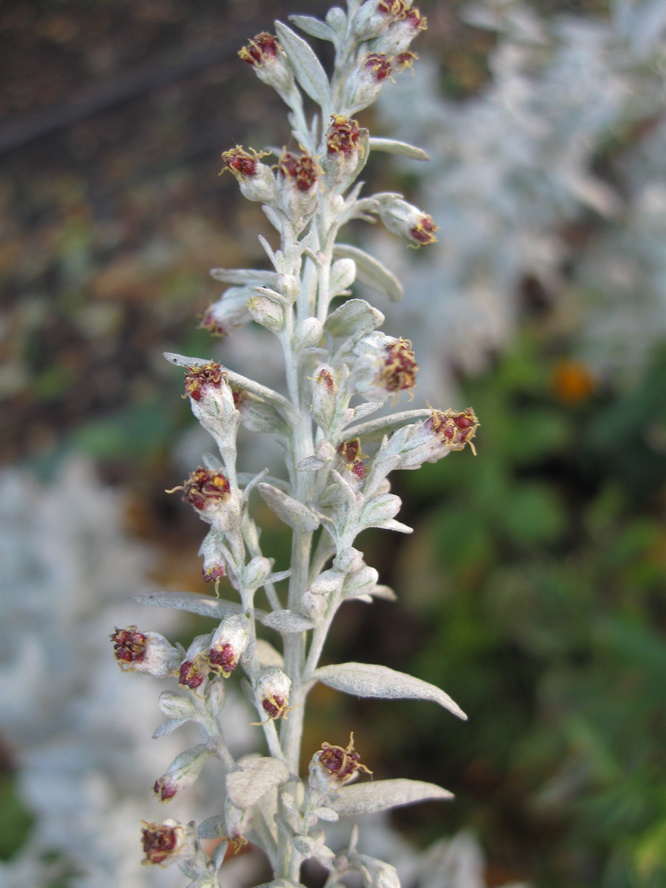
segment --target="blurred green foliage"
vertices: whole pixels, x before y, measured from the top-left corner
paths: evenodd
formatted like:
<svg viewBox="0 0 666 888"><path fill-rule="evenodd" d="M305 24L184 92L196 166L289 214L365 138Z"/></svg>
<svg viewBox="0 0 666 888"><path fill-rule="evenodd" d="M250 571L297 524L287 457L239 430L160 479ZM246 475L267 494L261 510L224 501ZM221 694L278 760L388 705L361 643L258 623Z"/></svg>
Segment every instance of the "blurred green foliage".
<svg viewBox="0 0 666 888"><path fill-rule="evenodd" d="M447 689L469 714L469 723L442 726L441 713L424 709L406 732L395 729L380 715L377 731L392 731L402 763L418 755L423 775L455 790L458 803L445 815L479 830L491 858L515 865L540 888L657 888L666 884L666 404L666 352L655 357L638 389L620 394L600 389L583 366L554 354L549 359L535 337L527 335L490 372L464 386L463 402L473 405L483 425L477 436L478 458L466 452L398 478L415 533L402 548L397 587L428 637L406 655L400 650L399 667ZM441 823L425 830L431 839Z"/></svg>

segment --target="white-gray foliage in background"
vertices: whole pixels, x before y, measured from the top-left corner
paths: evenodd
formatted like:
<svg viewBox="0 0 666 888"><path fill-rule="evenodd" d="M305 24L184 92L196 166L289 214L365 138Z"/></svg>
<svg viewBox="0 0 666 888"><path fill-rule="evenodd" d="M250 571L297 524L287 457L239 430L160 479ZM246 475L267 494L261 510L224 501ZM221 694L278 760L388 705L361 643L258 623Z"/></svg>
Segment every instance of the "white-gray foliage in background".
<svg viewBox="0 0 666 888"><path fill-rule="evenodd" d="M378 234L372 244L414 297L398 306L381 303L391 325L410 325L411 336L421 355L421 389L449 393L452 364L474 373L484 367L488 356L511 339L520 314L520 289L525 280L537 280L550 301L565 303L582 333L583 352L600 372L634 367L666 333L666 252L663 248L666 175L664 124L666 117L666 6L662 0L614 0L608 18L567 14L547 18L521 0L483 0L462 10L470 24L495 31L498 41L489 58L490 80L478 93L460 102L443 98L439 90L439 62L424 58L414 67L414 77L403 77L384 91L377 106L384 126L393 136L419 141L433 158L427 167L404 161L406 170L421 177L422 193L439 228L438 242L416 263L408 253L399 254L387 238ZM609 177L600 175L595 164L601 154L616 140L625 146ZM566 237L566 227L583 220L590 228L584 244Z"/></svg>

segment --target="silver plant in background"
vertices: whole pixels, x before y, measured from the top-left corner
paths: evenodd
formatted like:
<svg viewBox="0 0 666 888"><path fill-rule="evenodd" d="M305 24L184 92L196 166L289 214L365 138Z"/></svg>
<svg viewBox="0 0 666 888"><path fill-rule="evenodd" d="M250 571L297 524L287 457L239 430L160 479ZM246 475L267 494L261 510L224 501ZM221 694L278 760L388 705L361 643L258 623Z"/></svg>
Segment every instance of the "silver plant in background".
<svg viewBox="0 0 666 888"><path fill-rule="evenodd" d="M387 258L414 297L387 310L391 324L407 324L421 359L421 385L431 394L450 397L452 364L474 374L484 367L488 355L510 342L519 320L521 283L535 280L560 312L566 325L580 334L581 351L599 373L622 373L641 366L651 346L666 335L666 251L662 250L666 170L664 131L666 116L666 5L660 0L613 1L609 16L558 15L546 17L521 0L483 0L462 8L468 23L495 31L498 42L489 57L490 79L477 93L462 101L446 100L439 91L440 71L437 60L422 58L411 77L401 78L381 95L377 108L384 126L398 138L418 139L433 158L421 189L440 228L438 242L419 263L395 254L389 241L379 234L371 240L373 252ZM599 173L598 160L612 144L624 144L610 176ZM571 238L571 224L586 224L585 240ZM416 163L408 171L419 174Z"/></svg>
<svg viewBox="0 0 666 888"><path fill-rule="evenodd" d="M430 699L462 719L463 712L446 693L430 684L382 666L356 662L319 666L327 632L343 601L393 597L354 545L357 534L369 527L411 532L395 518L401 504L386 478L395 469L417 469L471 443L478 424L473 411L418 409L371 421L367 417L415 385L417 365L410 341L378 333L384 315L363 299L346 298L357 279L395 300L403 294L398 279L377 260L359 248L338 241L339 230L352 219L379 220L416 247L434 242L436 227L431 218L393 192L361 197L360 173L375 150L427 160L423 151L404 142L372 138L352 116L374 102L388 76L414 64L410 43L426 25L425 18L405 0L348 0L346 11L332 7L323 22L303 15L291 19L302 32L333 43L336 63L330 80L309 44L283 23L276 22L277 35L259 34L239 53L261 79L275 89L289 108L288 118L298 150L245 151L240 145L222 154L226 167L235 176L246 199L259 201L280 242L276 250L260 236L271 266L268 271L215 269L214 277L232 286L205 315L204 325L224 334L252 319L275 335L283 351L287 396L212 361L169 354L168 359L186 369L185 386L195 416L215 440L220 456L209 455L178 489L210 528L201 546L204 577L216 586L226 576L241 601L171 592L140 595L143 604L184 609L214 619L211 631L195 638L187 650L133 624L112 633L115 656L123 669L177 678L181 693L163 691L158 702L165 719L154 736L165 736L190 721L200 726L201 742L182 751L154 784L155 796L167 802L191 785L211 759L224 769L226 795L223 810L199 824L172 819L143 825L144 862L166 866L177 863L196 888L217 887L225 856L248 839L263 849L275 873L272 888L300 885L302 862L315 859L329 871L328 888L342 885L348 873L359 873L366 888L398 886L395 867L358 851L355 828L348 848L332 851L320 824L428 799L448 799L451 793L433 784L401 779L352 781L368 772L351 737L337 745L323 741L304 780L298 773L307 692L318 682L358 697ZM238 667L245 673L241 683L263 729L268 755L233 758L223 732L226 678ZM236 436L240 422L252 431L272 434L285 454L286 478L237 473ZM264 557L249 505L256 494L293 532L290 569L274 572L272 559ZM281 651L256 636L257 622L281 638ZM304 92L321 111L309 121L303 109ZM262 162L272 153L275 165Z"/></svg>

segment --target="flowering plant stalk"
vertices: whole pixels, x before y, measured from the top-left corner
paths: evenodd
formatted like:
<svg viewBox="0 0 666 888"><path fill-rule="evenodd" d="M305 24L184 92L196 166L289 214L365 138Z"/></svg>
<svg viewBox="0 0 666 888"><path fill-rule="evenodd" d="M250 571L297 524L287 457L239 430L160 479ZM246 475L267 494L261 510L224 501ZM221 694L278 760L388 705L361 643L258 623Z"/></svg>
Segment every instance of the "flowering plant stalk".
<svg viewBox="0 0 666 888"><path fill-rule="evenodd" d="M144 862L166 866L177 863L196 888L212 888L228 850L249 839L264 850L274 870L273 888L299 886L302 862L314 857L329 871L328 888L341 885L346 872L360 872L365 886L398 886L394 867L356 851L356 829L348 849L335 854L318 824L427 799L447 799L452 794L434 784L398 779L352 782L368 770L351 740L340 746L324 742L311 760L307 780L298 775L306 697L316 681L358 697L417 698L435 701L462 719L466 716L448 695L434 686L383 666L360 663L318 665L329 627L343 601L394 597L353 544L365 527L412 532L395 518L401 504L386 478L395 469L417 469L471 443L478 424L473 411L418 409L368 421L385 402L413 389L418 369L410 342L378 332L384 316L364 299L347 298L356 279L392 299L401 298L400 283L383 265L359 248L337 241L339 230L352 219L380 220L416 247L433 242L436 228L431 218L393 192L361 198L359 176L372 150L426 160L425 152L406 143L371 137L352 116L372 104L389 74L413 65L412 41L427 21L407 0L347 0L347 11L332 7L324 22L304 15L291 18L301 31L334 44L335 67L330 79L309 44L283 23L276 22L277 36L260 33L238 54L283 98L298 151L258 152L238 146L222 154L225 166L235 176L246 199L260 202L281 243L276 250L260 235L271 270L213 270L214 278L232 286L205 313L204 326L223 336L252 319L276 335L284 353L286 396L211 361L168 354L168 359L186 369L185 388L195 416L215 440L220 456L207 456L178 489L210 527L201 547L204 578L216 585L226 576L241 602L184 593L154 593L137 599L148 605L179 608L215 619L215 627L183 650L157 633L131 626L113 632L114 653L122 668L177 678L181 693L163 691L158 704L166 719L154 735L159 737L192 720L200 726L201 743L180 753L154 786L155 795L167 802L197 779L206 760L217 758L226 772L224 810L198 825L171 820L143 825ZM223 738L225 680L238 667L245 673L241 684L258 714L268 754L234 760ZM272 433L285 453L286 479L238 473L236 439L239 422L251 431ZM272 559L264 557L249 505L254 490L293 533L290 570L274 572ZM282 652L256 637L257 621L281 638ZM303 92L321 108L309 123L303 110ZM276 585L288 579L286 602ZM273 167L262 161L272 152L277 156Z"/></svg>

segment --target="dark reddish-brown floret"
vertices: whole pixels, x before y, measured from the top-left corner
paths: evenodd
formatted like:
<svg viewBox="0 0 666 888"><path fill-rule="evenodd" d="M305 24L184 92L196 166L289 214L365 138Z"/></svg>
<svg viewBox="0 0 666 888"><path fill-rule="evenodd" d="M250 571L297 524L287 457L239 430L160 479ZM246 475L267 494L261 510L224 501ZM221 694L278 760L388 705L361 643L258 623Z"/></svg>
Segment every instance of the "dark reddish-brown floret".
<svg viewBox="0 0 666 888"><path fill-rule="evenodd" d="M428 245L436 241L434 234L439 228L428 215L424 215L419 221L416 226L412 227L409 232L410 237L420 245Z"/></svg>
<svg viewBox="0 0 666 888"><path fill-rule="evenodd" d="M472 408L468 408L460 412L455 412L450 409L443 411L433 410L431 415L426 421L425 425L429 428L452 450L462 450L468 443L474 452L472 441L479 424L478 420Z"/></svg>
<svg viewBox="0 0 666 888"><path fill-rule="evenodd" d="M401 338L396 342L391 344L388 349L385 364L380 373L383 386L390 392L397 392L414 388L416 384L416 375L418 368L410 341Z"/></svg>
<svg viewBox="0 0 666 888"><path fill-rule="evenodd" d="M219 364L212 361L204 365L192 366L188 368L185 378L185 387L186 393L196 401L201 401L207 387L220 388L223 382L227 383L228 379L227 374Z"/></svg>
<svg viewBox="0 0 666 888"><path fill-rule="evenodd" d="M232 644L224 644L221 649L213 648L210 649L208 656L212 671L221 673L226 679L236 667L238 662Z"/></svg>
<svg viewBox="0 0 666 888"><path fill-rule="evenodd" d="M177 792L177 788L175 784L171 782L165 777L160 777L154 784L153 790L156 796L158 796L160 801L168 801L175 796Z"/></svg>
<svg viewBox="0 0 666 888"><path fill-rule="evenodd" d="M364 478L366 471L365 465L361 457L365 455L362 452L360 438L354 438L339 445L337 451L347 465L350 471L360 480Z"/></svg>
<svg viewBox="0 0 666 888"><path fill-rule="evenodd" d="M171 856L178 845L180 828L156 824L147 824L142 830L142 845L145 856L144 862L159 865Z"/></svg>
<svg viewBox="0 0 666 888"><path fill-rule="evenodd" d="M206 671L202 671L200 665L189 660L185 660L180 667L179 678L179 684L194 690L200 687L206 676Z"/></svg>
<svg viewBox="0 0 666 888"><path fill-rule="evenodd" d="M306 192L316 184L320 172L317 162L307 154L297 155L284 150L278 162L278 171L286 178L290 179L299 191Z"/></svg>
<svg viewBox="0 0 666 888"><path fill-rule="evenodd" d="M200 467L190 474L183 487L184 493L182 500L194 506L197 510L202 511L209 505L224 502L230 493L230 485L226 477L220 472Z"/></svg>
<svg viewBox="0 0 666 888"><path fill-rule="evenodd" d="M334 777L342 783L349 782L350 778L359 770L369 774L373 773L366 766L360 763L360 754L354 750L353 734L351 734L349 743L346 749L341 747L332 745L326 742L322 743L322 748L318 756L319 763Z"/></svg>
<svg viewBox="0 0 666 888"><path fill-rule="evenodd" d="M369 53L364 57L362 65L365 69L373 74L378 83L388 78L391 72L391 64L385 54Z"/></svg>
<svg viewBox="0 0 666 888"><path fill-rule="evenodd" d="M271 719L276 719L281 717L286 713L288 701L279 696L271 696L263 699L261 702L262 707Z"/></svg>
<svg viewBox="0 0 666 888"><path fill-rule="evenodd" d="M334 113L331 117L331 124L326 135L328 154L335 154L339 153L345 156L349 156L358 148L360 132L357 121Z"/></svg>
<svg viewBox="0 0 666 888"><path fill-rule="evenodd" d="M427 28L427 21L426 17L421 15L419 9L415 7L406 9L404 17L412 26L416 30L420 30L425 31Z"/></svg>
<svg viewBox="0 0 666 888"><path fill-rule="evenodd" d="M278 55L279 43L276 37L266 32L262 32L257 35L245 46L238 52L239 58L254 66L260 66L268 59L274 58Z"/></svg>
<svg viewBox="0 0 666 888"><path fill-rule="evenodd" d="M133 625L121 630L116 627L115 631L110 637L114 644L114 656L119 663L132 663L141 662L145 657L147 645L147 640L146 636L138 631L137 626Z"/></svg>
<svg viewBox="0 0 666 888"><path fill-rule="evenodd" d="M393 66L400 72L408 68L413 69L414 62L418 60L417 54L410 51L405 51L393 57L392 62Z"/></svg>
<svg viewBox="0 0 666 888"><path fill-rule="evenodd" d="M224 578L226 574L225 568L223 564L218 564L214 566L202 569L202 575L205 582L209 583L213 581L217 583L220 579Z"/></svg>
<svg viewBox="0 0 666 888"><path fill-rule="evenodd" d="M221 154L226 168L239 178L251 178L256 174L259 157L256 152L250 153L246 151L240 145Z"/></svg>

